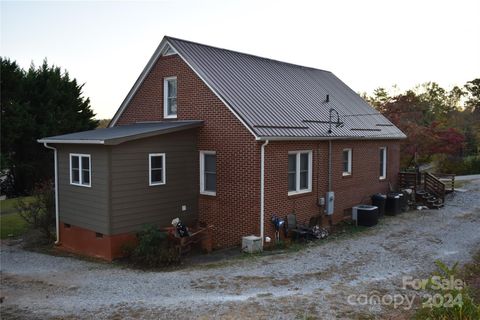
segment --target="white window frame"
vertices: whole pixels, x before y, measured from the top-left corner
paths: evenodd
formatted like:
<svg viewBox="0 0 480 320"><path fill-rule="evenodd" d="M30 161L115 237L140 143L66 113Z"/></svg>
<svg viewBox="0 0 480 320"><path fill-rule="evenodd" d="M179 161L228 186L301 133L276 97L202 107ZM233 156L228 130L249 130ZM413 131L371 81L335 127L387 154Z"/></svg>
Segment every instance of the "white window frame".
<svg viewBox="0 0 480 320"><path fill-rule="evenodd" d="M312 190L312 151L310 150L300 150L296 151L290 151L289 150L288 155L296 154L296 171L295 169L296 177L296 190L294 191L288 191L288 196L294 195L311 192ZM302 154L308 154L308 188L304 189L300 189L300 155Z"/></svg>
<svg viewBox="0 0 480 320"><path fill-rule="evenodd" d="M173 77L168 77L164 78L164 84L163 95L164 99L163 103L164 117L166 119L175 119L177 118L178 110L178 81L176 76L171 76ZM168 91L168 82L171 80L176 80L177 86L177 97L176 95L177 103L177 112L174 114L168 114L168 100L169 96Z"/></svg>
<svg viewBox="0 0 480 320"><path fill-rule="evenodd" d="M149 153L149 186L153 186L164 185L166 184L166 154L164 153ZM162 158L162 181L158 182L152 182L152 157L158 157L161 156Z"/></svg>
<svg viewBox="0 0 480 320"><path fill-rule="evenodd" d="M342 150L342 175L344 176L348 176L352 175L352 149L350 148L346 148ZM347 167L348 171L343 171L344 170L343 165L344 157L344 152L348 152Z"/></svg>
<svg viewBox="0 0 480 320"><path fill-rule="evenodd" d="M91 187L92 179L92 166L91 155L89 154L71 153L69 154L70 176L70 184L72 185L84 187ZM72 158L74 157L78 157L79 159L79 182L74 182L73 179L73 175ZM83 178L83 169L82 158L88 158L89 162L89 183L84 183Z"/></svg>
<svg viewBox="0 0 480 320"><path fill-rule="evenodd" d="M205 166L204 168L205 160L205 155L216 155L216 151L200 151L200 194L212 196L216 196L216 191L213 191L205 190L205 176L204 178L205 172Z"/></svg>
<svg viewBox="0 0 480 320"><path fill-rule="evenodd" d="M383 150L383 159L382 173L379 177L380 180L382 180L386 179L387 175L387 147L380 147L379 150ZM381 161L380 158L379 161Z"/></svg>

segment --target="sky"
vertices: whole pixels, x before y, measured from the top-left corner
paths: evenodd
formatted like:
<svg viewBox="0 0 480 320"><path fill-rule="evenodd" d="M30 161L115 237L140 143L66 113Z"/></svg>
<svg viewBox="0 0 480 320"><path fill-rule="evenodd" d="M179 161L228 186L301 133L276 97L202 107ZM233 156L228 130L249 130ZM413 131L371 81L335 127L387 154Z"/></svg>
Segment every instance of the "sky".
<svg viewBox="0 0 480 320"><path fill-rule="evenodd" d="M167 0L146 2L134 1L34 2L0 1L0 55L16 61L22 68L27 68L33 63L38 66L46 57L49 63L66 69L83 87L84 96L89 97L97 118L111 118L131 88L165 34L166 35L288 62L332 71L355 91L371 93L375 88L398 86L398 90L405 90L428 81L435 81L448 89L455 85L462 85L480 75L480 0L385 0L275 1L251 0L196 1Z"/></svg>

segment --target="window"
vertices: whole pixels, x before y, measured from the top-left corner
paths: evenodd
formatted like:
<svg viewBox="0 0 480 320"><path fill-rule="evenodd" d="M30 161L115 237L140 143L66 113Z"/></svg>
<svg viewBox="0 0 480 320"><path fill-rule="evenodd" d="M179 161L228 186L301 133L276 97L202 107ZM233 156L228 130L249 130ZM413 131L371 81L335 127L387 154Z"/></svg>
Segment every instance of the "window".
<svg viewBox="0 0 480 320"><path fill-rule="evenodd" d="M166 158L165 153L155 153L153 154L149 154L149 185L152 186L158 185L162 185L166 183L166 173L165 160Z"/></svg>
<svg viewBox="0 0 480 320"><path fill-rule="evenodd" d="M349 149L344 149L342 154L343 176L347 176L351 175L352 171L352 149L348 148Z"/></svg>
<svg viewBox="0 0 480 320"><path fill-rule="evenodd" d="M200 151L200 193L202 194L216 196L216 153L213 151Z"/></svg>
<svg viewBox="0 0 480 320"><path fill-rule="evenodd" d="M379 178L382 179L386 179L387 160L387 151L386 147L381 147L380 150L380 159L379 164L380 162L379 173Z"/></svg>
<svg viewBox="0 0 480 320"><path fill-rule="evenodd" d="M91 158L89 154L70 154L70 184L80 186L91 187Z"/></svg>
<svg viewBox="0 0 480 320"><path fill-rule="evenodd" d="M293 195L293 194L309 192L311 191L312 179L312 151L295 151L293 152L289 152L288 157L288 195Z"/></svg>
<svg viewBox="0 0 480 320"><path fill-rule="evenodd" d="M164 78L164 118L177 118L177 78L175 77Z"/></svg>

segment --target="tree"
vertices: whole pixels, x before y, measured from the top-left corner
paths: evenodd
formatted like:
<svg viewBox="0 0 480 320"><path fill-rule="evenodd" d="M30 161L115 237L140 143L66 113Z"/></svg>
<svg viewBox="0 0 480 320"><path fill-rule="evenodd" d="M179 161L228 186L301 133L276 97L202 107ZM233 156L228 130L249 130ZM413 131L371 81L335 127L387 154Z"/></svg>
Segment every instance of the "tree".
<svg viewBox="0 0 480 320"><path fill-rule="evenodd" d="M7 58L0 58L1 68L1 138L2 170L8 177L11 188L5 188L6 183L2 183L2 193L7 192L8 196L26 194L32 191L35 184L50 178L53 176L52 154L35 140L44 137L97 128L97 121L93 119L94 114L91 108L89 99L82 96L82 85L78 85L76 79L70 79L68 72L63 72L59 67L49 66L46 59L38 69L33 65L26 71L22 70L16 63Z"/></svg>

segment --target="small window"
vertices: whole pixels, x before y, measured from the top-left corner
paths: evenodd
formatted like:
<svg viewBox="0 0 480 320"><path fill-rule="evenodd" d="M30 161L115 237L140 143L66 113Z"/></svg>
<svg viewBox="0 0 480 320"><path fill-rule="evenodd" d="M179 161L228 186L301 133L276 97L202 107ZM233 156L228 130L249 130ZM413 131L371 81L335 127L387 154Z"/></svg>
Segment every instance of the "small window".
<svg viewBox="0 0 480 320"><path fill-rule="evenodd" d="M70 184L80 186L91 187L91 158L89 154L70 154Z"/></svg>
<svg viewBox="0 0 480 320"><path fill-rule="evenodd" d="M164 118L177 118L177 78L175 77L164 78Z"/></svg>
<svg viewBox="0 0 480 320"><path fill-rule="evenodd" d="M342 157L343 176L348 176L352 174L352 149L348 148L343 150Z"/></svg>
<svg viewBox="0 0 480 320"><path fill-rule="evenodd" d="M98 232L96 232L96 238L103 238L103 234Z"/></svg>
<svg viewBox="0 0 480 320"><path fill-rule="evenodd" d="M71 228L71 225L67 223L64 223L64 228L68 229Z"/></svg>
<svg viewBox="0 0 480 320"><path fill-rule="evenodd" d="M379 178L382 179L386 179L387 169L387 148L385 147L381 147L380 150L379 159L380 157L379 165L380 163L379 170Z"/></svg>
<svg viewBox="0 0 480 320"><path fill-rule="evenodd" d="M158 185L162 185L166 183L166 165L165 167L166 158L165 153L155 153L153 154L149 154L149 185L152 186Z"/></svg>
<svg viewBox="0 0 480 320"><path fill-rule="evenodd" d="M202 194L216 196L216 153L213 151L200 151L200 193Z"/></svg>
<svg viewBox="0 0 480 320"><path fill-rule="evenodd" d="M288 159L288 194L291 195L299 193L310 192L312 183L312 151L296 151L294 152L289 152Z"/></svg>

